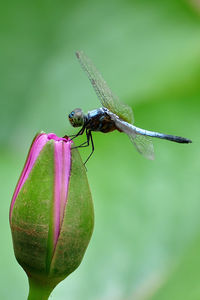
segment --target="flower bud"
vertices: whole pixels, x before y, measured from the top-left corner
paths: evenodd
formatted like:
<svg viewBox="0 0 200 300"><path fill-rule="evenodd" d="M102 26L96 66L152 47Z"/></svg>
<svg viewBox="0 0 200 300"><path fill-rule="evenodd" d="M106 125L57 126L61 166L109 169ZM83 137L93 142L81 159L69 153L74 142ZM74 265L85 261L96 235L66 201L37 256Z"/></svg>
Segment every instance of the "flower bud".
<svg viewBox="0 0 200 300"><path fill-rule="evenodd" d="M10 209L10 223L12 234L15 255L17 260L29 277L30 290L29 295L29 299L47 299L54 287L62 280L77 268L81 262L86 249L92 234L94 220L92 200L85 169L77 149L71 149L71 139L61 138L52 133L49 134L41 133L35 137L32 144L23 170L20 177L13 196ZM42 293L47 297L42 298Z"/></svg>

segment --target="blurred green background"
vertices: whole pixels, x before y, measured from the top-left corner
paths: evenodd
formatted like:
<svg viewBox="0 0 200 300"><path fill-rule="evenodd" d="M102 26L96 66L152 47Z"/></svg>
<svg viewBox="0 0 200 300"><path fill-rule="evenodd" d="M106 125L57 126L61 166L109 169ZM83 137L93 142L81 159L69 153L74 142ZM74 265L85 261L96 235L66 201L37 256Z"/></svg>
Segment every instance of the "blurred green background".
<svg viewBox="0 0 200 300"><path fill-rule="evenodd" d="M36 132L42 130L55 133L61 136L77 132L69 124L67 114L76 107L81 107L86 112L101 105L74 55L75 50L83 50L94 62L114 92L126 103L134 108L136 126L148 129L187 137L193 140L192 145L182 145L160 140L154 141L156 161L148 161L137 153L126 136L117 132L106 135L94 133L95 153L87 164L89 180L94 202L96 219L94 234L81 266L55 289L51 296L51 300L140 300L144 299L159 300L187 300L200 299L200 193L199 189L200 167L200 147L199 126L200 104L200 0L138 1L125 0L79 1L2 1L0 11L0 92L1 98L0 120L1 124L0 139L0 166L1 198L0 218L1 234L0 263L0 299L26 299L28 291L28 283L25 273L17 263L14 257L8 219L10 201L30 144ZM87 157L90 149L80 149L83 160Z"/></svg>

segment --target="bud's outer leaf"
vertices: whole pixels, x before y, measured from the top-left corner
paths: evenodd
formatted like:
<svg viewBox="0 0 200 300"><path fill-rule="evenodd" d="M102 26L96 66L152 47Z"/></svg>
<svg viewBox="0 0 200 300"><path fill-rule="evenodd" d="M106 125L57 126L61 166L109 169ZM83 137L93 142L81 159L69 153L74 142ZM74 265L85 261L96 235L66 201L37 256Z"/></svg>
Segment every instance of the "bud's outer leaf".
<svg viewBox="0 0 200 300"><path fill-rule="evenodd" d="M50 215L52 208L53 198L53 194L52 192L54 184L54 161L52 153L54 152L53 141L49 141L44 147L36 161L34 166L18 195L14 205L12 213L11 226L14 248L16 258L20 264L28 274L34 275L34 273L44 276L46 272L46 258L48 249L47 246ZM38 185L40 181L42 184Z"/></svg>

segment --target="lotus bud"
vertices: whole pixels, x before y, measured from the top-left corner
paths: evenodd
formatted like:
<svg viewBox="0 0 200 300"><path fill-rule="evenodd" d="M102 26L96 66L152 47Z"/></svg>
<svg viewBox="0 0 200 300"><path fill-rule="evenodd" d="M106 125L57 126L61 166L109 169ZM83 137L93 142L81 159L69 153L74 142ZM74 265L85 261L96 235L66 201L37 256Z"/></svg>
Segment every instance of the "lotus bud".
<svg viewBox="0 0 200 300"><path fill-rule="evenodd" d="M35 137L30 148L26 162L16 187L11 203L9 216L15 255L17 260L28 276L29 280L29 300L34 300L47 299L55 286L77 268L81 262L91 237L93 229L94 217L92 200L85 169L77 149L71 149L72 140L65 138L59 138L54 133L47 134L42 132Z"/></svg>

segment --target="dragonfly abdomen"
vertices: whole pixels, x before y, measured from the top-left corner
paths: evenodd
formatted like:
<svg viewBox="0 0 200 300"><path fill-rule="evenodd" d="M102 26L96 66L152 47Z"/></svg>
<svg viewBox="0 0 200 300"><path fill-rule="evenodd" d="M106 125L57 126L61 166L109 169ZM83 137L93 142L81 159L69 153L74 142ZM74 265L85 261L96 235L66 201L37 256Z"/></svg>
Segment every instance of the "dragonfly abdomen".
<svg viewBox="0 0 200 300"><path fill-rule="evenodd" d="M142 129L136 127L135 130L137 133L148 136L162 139L168 140L179 143L191 143L192 141L186 138L178 136L170 135L157 132L154 132Z"/></svg>

